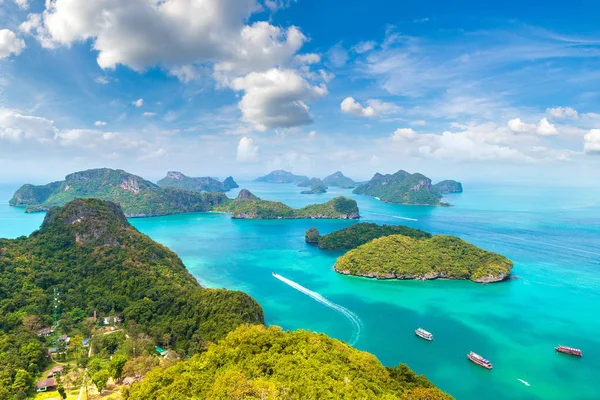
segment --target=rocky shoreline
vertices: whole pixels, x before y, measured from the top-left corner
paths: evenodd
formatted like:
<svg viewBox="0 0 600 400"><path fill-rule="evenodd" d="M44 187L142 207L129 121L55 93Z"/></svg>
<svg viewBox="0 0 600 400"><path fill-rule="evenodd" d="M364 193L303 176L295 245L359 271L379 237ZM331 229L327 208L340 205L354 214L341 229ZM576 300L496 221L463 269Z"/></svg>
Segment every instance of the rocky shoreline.
<svg viewBox="0 0 600 400"><path fill-rule="evenodd" d="M442 273L434 273L422 275L397 275L392 273L381 275L375 272L354 274L347 270L341 270L334 268L335 272L345 275L381 280L421 280L421 281L442 279L443 280L469 280L473 282L481 283L485 284L490 283L496 283L511 279L511 274L501 274L497 276L493 276L489 275L481 278L473 279L468 279L449 277Z"/></svg>

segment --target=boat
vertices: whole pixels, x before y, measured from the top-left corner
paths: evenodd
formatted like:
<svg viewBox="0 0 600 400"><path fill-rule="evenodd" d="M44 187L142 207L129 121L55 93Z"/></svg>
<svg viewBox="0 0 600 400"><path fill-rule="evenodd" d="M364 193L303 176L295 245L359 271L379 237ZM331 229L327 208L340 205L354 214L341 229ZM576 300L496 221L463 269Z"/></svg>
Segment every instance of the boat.
<svg viewBox="0 0 600 400"><path fill-rule="evenodd" d="M416 335L426 340L432 341L433 339L433 335L429 332L421 328L418 328L415 332Z"/></svg>
<svg viewBox="0 0 600 400"><path fill-rule="evenodd" d="M554 349L558 352L559 352L571 355L582 357L582 351L579 349L573 348L566 346L559 345Z"/></svg>
<svg viewBox="0 0 600 400"><path fill-rule="evenodd" d="M491 362L479 355L471 351L467 356L469 360L483 367L488 369L492 369L492 365Z"/></svg>

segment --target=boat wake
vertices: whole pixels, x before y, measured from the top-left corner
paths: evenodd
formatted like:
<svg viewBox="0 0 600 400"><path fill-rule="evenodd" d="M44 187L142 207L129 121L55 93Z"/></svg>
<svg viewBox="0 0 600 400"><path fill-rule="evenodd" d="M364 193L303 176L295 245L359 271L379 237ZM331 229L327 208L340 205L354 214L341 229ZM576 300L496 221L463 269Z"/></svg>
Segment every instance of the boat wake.
<svg viewBox="0 0 600 400"><path fill-rule="evenodd" d="M518 378L517 377L518 381L519 381L525 385L529 387L530 386L531 386L529 383L522 379Z"/></svg>
<svg viewBox="0 0 600 400"><path fill-rule="evenodd" d="M397 216L393 216L393 218L401 219L405 220L414 221L418 221L418 219L406 217Z"/></svg>
<svg viewBox="0 0 600 400"><path fill-rule="evenodd" d="M330 301L318 293L312 291L304 287L299 284L273 272L272 275L277 279L312 298L318 302L338 312L344 316L354 325L355 331L349 343L350 345L354 345L357 341L361 332L361 321L358 316L346 308Z"/></svg>

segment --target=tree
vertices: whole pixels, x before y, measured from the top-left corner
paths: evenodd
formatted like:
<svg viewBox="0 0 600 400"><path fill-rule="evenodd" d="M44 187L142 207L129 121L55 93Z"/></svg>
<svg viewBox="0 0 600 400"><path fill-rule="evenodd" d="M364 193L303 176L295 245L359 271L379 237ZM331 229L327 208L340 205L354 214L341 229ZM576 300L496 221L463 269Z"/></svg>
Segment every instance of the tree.
<svg viewBox="0 0 600 400"><path fill-rule="evenodd" d="M67 398L67 396L66 392L63 386L62 385L58 387L58 392L62 400Z"/></svg>
<svg viewBox="0 0 600 400"><path fill-rule="evenodd" d="M23 326L27 329L32 332L35 332L42 328L42 322L40 318L36 315L27 315L27 316L23 318Z"/></svg>
<svg viewBox="0 0 600 400"><path fill-rule="evenodd" d="M122 377L125 364L127 363L127 357L121 354L114 355L109 365L110 373L112 377L116 380L120 379Z"/></svg>
<svg viewBox="0 0 600 400"><path fill-rule="evenodd" d="M79 349L81 348L83 340L82 336L78 335L76 335L71 338L70 345L75 348L76 358L78 362L79 360Z"/></svg>
<svg viewBox="0 0 600 400"><path fill-rule="evenodd" d="M100 394L102 391L106 386L106 384L110 376L109 372L105 369L101 369L92 375L92 381Z"/></svg>
<svg viewBox="0 0 600 400"><path fill-rule="evenodd" d="M12 386L13 391L22 393L26 393L31 387L33 382L32 378L28 371L19 368L16 372L14 380Z"/></svg>

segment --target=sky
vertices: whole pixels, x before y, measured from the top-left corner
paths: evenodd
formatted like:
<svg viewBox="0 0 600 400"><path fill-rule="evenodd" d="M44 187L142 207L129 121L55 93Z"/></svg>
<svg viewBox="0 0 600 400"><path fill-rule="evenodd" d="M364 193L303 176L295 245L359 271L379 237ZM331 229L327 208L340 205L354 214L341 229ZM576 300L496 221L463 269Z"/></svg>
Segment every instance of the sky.
<svg viewBox="0 0 600 400"><path fill-rule="evenodd" d="M597 21L600 5L592 1L475 1L233 0L0 0L0 181L41 183L61 179L69 172L100 167L120 168L156 181L173 169L191 176L253 178L278 168L321 178L339 169L356 180L369 179L375 172L392 173L400 169L423 173L435 180L553 182L600 185L600 28Z"/></svg>

